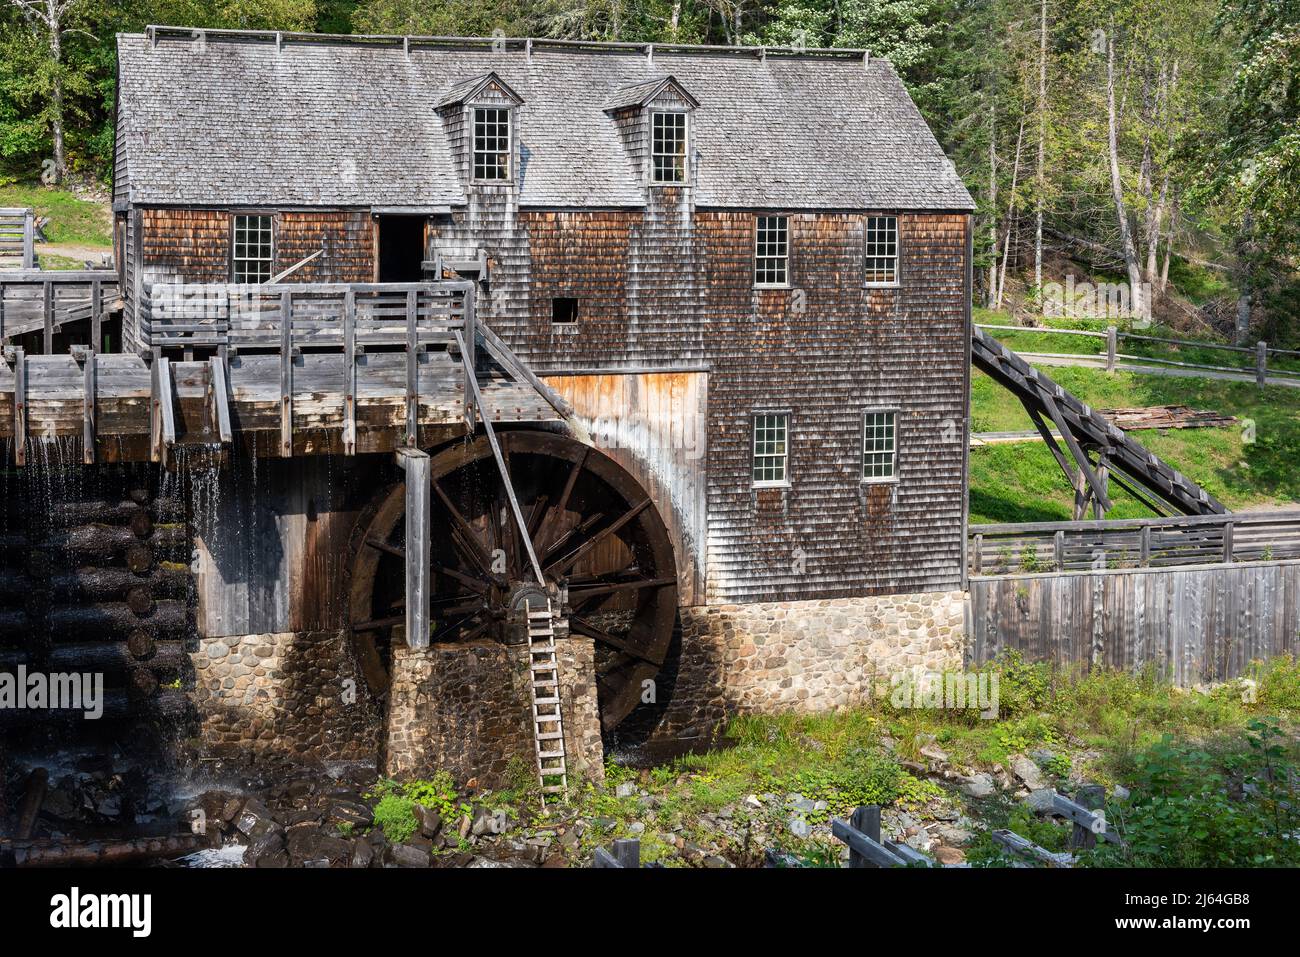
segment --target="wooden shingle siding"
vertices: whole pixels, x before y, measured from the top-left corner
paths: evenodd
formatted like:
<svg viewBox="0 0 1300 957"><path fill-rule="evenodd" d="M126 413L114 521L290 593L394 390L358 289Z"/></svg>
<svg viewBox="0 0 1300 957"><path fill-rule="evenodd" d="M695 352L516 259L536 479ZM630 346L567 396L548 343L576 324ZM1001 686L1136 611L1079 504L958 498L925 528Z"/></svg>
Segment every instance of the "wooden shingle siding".
<svg viewBox="0 0 1300 957"><path fill-rule="evenodd" d="M430 219L428 253L470 259L479 247L487 251L491 275L480 296L479 315L540 375L646 370L707 372L707 529L702 594L711 602L787 600L946 590L961 586L965 446L967 213L899 213L899 287L863 288L865 218L873 212L691 209L691 189L650 187L643 210L520 210L517 184L472 188L469 206ZM375 253L368 214L354 211L284 212L277 217L277 270L327 245L327 253L299 281L359 281L370 277ZM227 267L227 212L146 210L145 272L197 281L224 281ZM790 489L752 489L752 415L758 411L790 414ZM791 289L753 288L754 217L762 211L789 215ZM862 415L868 408L897 411L897 482L861 484ZM577 327L554 327L552 297L578 299Z"/></svg>

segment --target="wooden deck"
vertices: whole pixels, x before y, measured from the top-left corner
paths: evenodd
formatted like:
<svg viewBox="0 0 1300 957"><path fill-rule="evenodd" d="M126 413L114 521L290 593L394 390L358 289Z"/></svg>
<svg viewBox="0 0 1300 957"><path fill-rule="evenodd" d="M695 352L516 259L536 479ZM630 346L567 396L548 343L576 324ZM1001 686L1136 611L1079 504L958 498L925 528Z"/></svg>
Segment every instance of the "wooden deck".
<svg viewBox="0 0 1300 957"><path fill-rule="evenodd" d="M404 446L428 446L473 429L479 415L500 423L560 421L567 407L488 332L488 347L479 353L485 337L474 322L473 287L469 282L386 285L261 287L255 295L256 309L233 309L221 286L155 317L153 350L144 354L99 354L81 347L66 355L25 355L22 349L10 347L0 368L0 439L6 439L15 464L26 465L32 441L79 437L85 461L166 461L175 446L242 444L261 455L386 452ZM466 369L473 369L482 403L478 408L466 380ZM213 353L204 359L192 357L199 349Z"/></svg>
<svg viewBox="0 0 1300 957"><path fill-rule="evenodd" d="M35 269L0 271L0 340L10 340L29 333L44 332L44 353L52 353L54 334L72 322L89 321L89 342L102 343L100 326L106 315L121 308L118 275L112 270L86 270L62 271Z"/></svg>

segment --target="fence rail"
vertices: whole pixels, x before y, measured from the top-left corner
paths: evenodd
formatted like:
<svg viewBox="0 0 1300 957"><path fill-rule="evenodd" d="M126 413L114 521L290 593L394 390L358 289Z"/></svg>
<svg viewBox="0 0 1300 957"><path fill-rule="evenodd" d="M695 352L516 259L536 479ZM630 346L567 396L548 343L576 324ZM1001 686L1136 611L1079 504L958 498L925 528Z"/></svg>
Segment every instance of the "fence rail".
<svg viewBox="0 0 1300 957"><path fill-rule="evenodd" d="M1266 385L1269 377L1300 380L1300 370L1268 366L1270 357L1290 359L1300 358L1300 351L1271 347L1263 340L1252 346L1240 346L1175 338L1167 338L1122 331L1112 325L1105 331L1034 326L1028 326L976 323L980 329L1020 333L1084 337L1100 340L1105 344L1098 353L1038 353L1018 350L1024 357L1066 359L1075 358L1104 360L1106 371L1113 372L1121 360L1203 371L1254 374L1257 385ZM1190 362L1159 356L1133 354L1121 352L1119 343L1126 340L1174 347L1216 351L1253 357L1253 362L1242 365L1224 365Z"/></svg>
<svg viewBox="0 0 1300 957"><path fill-rule="evenodd" d="M1038 572L1181 566L1300 558L1300 511L1291 511L1119 520L980 525L970 527L969 572L977 576L998 576Z"/></svg>

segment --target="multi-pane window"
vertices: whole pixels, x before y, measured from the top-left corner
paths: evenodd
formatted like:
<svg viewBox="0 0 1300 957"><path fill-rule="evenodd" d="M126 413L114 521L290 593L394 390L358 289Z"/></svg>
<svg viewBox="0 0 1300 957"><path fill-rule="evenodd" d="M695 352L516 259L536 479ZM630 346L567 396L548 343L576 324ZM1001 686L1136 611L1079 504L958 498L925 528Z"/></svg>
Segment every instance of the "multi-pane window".
<svg viewBox="0 0 1300 957"><path fill-rule="evenodd" d="M756 220L755 247L755 286L785 286L788 282L788 260L789 256L788 233L788 218L783 216L758 216Z"/></svg>
<svg viewBox="0 0 1300 957"><path fill-rule="evenodd" d="M754 415L753 480L755 485L785 485L788 481L788 437L789 415L785 413L762 413Z"/></svg>
<svg viewBox="0 0 1300 957"><path fill-rule="evenodd" d="M510 171L511 134L510 129L510 112L508 108L478 107L473 109L473 178L477 181L504 181L509 179Z"/></svg>
<svg viewBox="0 0 1300 957"><path fill-rule="evenodd" d="M864 413L863 438L863 454L862 477L864 481L891 479L896 477L896 455L897 451L896 430L896 413L892 411L874 411Z"/></svg>
<svg viewBox="0 0 1300 957"><path fill-rule="evenodd" d="M865 281L869 284L892 285L898 282L898 237L897 216L871 216L866 219L866 260Z"/></svg>
<svg viewBox="0 0 1300 957"><path fill-rule="evenodd" d="M652 182L664 184L682 183L686 182L687 140L687 114L683 112L652 112Z"/></svg>
<svg viewBox="0 0 1300 957"><path fill-rule="evenodd" d="M261 283L271 278L274 265L272 216L268 215L252 215L236 214L232 222L232 280L237 283Z"/></svg>

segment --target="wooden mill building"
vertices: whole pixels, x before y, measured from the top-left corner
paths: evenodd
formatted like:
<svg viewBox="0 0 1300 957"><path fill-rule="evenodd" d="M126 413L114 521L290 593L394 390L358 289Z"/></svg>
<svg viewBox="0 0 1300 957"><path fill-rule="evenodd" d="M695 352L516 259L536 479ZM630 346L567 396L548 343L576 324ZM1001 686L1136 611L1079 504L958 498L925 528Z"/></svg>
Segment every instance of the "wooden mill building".
<svg viewBox="0 0 1300 957"><path fill-rule="evenodd" d="M268 747L292 740L335 755L383 745L394 770L457 762L470 737L511 741L528 685L500 663L521 660L507 623L550 602L570 762L605 731L705 736L735 710L826 709L865 700L873 683L904 667L956 665L961 655L972 201L888 61L859 52L292 35L160 28L120 37L113 209L123 304L120 363L165 407L139 426L139 451L178 468L217 448L220 491L189 520L197 554L195 696L213 744ZM433 475L428 540L403 522L420 498L396 491L395 448ZM301 680L271 688L229 658L251 648ZM416 548L432 555L419 599L402 590ZM329 682L357 679L361 700L340 706ZM432 601L428 619L407 614L413 600ZM451 692L469 681L480 691L472 703ZM413 619L430 640L408 640Z"/></svg>

